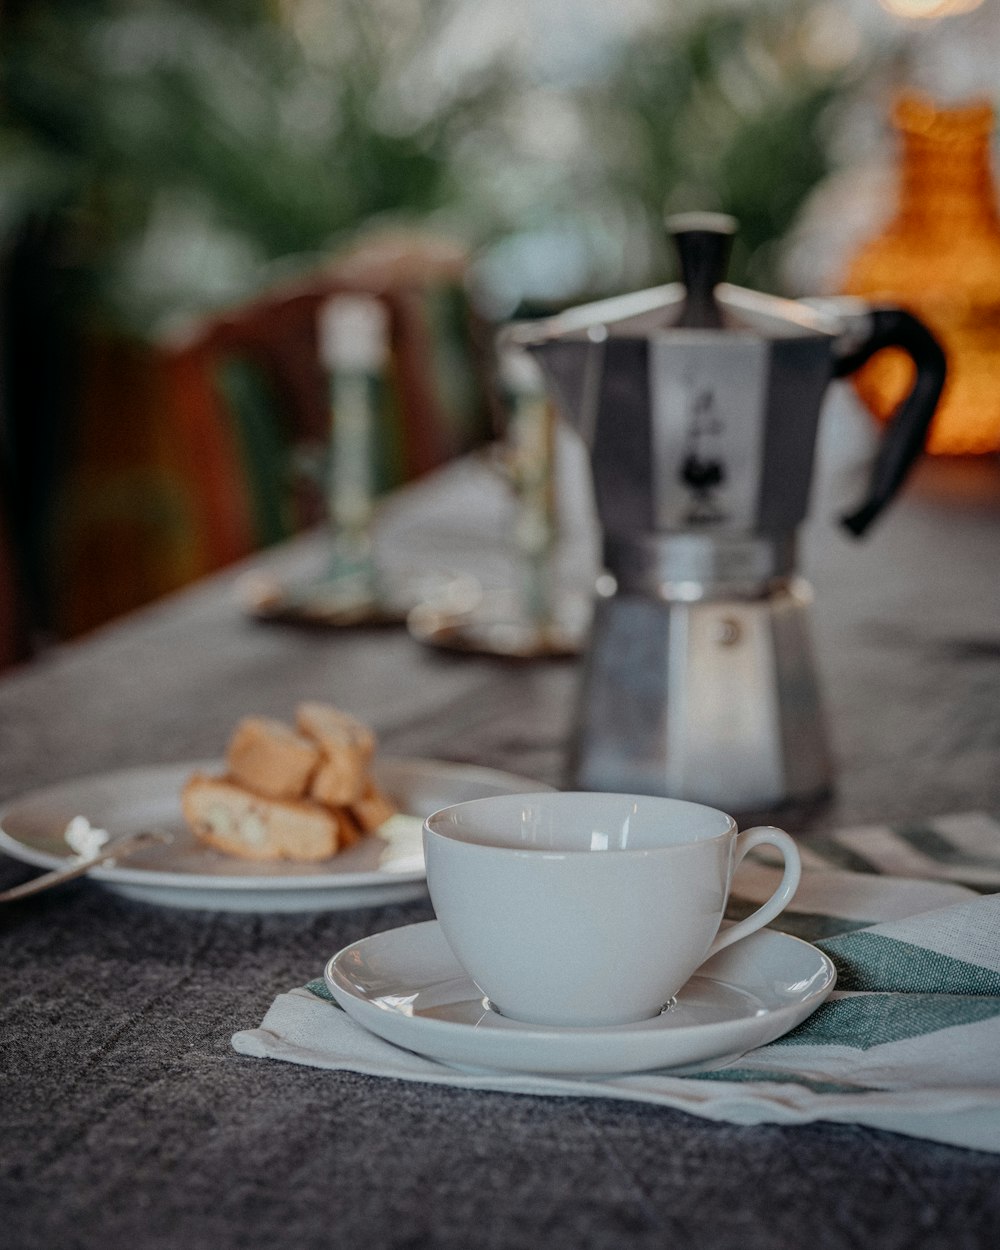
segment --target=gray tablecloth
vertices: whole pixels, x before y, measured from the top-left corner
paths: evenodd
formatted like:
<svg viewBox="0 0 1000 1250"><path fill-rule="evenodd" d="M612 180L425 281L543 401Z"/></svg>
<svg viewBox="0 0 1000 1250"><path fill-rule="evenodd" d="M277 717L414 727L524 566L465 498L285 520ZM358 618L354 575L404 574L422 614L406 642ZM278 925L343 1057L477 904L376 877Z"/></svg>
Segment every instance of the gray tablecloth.
<svg viewBox="0 0 1000 1250"><path fill-rule="evenodd" d="M0 1240L20 1250L277 1247L543 1247L549 1250L628 1246L723 1250L801 1247L985 1250L1000 1239L1000 1163L995 1156L850 1126L735 1127L652 1106L585 1098L551 1099L400 1083L241 1058L229 1046L234 1031L257 1026L276 994L313 976L332 952L367 933L431 917L428 903L318 915L256 916L173 911L126 902L85 881L0 913ZM574 665L552 663L521 668L431 654L397 631L328 636L256 626L240 617L227 575L0 681L0 800L58 778L118 767L217 754L236 716L248 710L285 716L299 697L327 697L373 722L387 751L490 764L558 783L575 687ZM940 471L891 514L866 546L810 538L805 549L817 589L817 632L838 759L838 794L826 810L786 820L796 832L976 808L1000 812L1000 680L996 564L1000 527L996 473L989 467L959 492ZM401 527L431 548L448 518L434 514L427 529ZM27 878L29 868L0 858L0 886ZM308 543L273 558L286 570L311 556ZM468 515L487 529L496 522L482 495ZM475 549L469 522L460 537Z"/></svg>
<svg viewBox="0 0 1000 1250"><path fill-rule="evenodd" d="M595 1099L552 1099L437 1088L244 1059L229 1047L233 1028L257 1025L272 997L345 943L367 932L430 917L426 905L320 916L248 917L160 911L115 899L83 883L7 919L4 940L2 1206L10 1245L20 1247L234 1247L247 1245L381 1247L697 1247L880 1246L988 1247L1000 1228L1000 1164L995 1157L848 1126L734 1128L654 1107Z"/></svg>

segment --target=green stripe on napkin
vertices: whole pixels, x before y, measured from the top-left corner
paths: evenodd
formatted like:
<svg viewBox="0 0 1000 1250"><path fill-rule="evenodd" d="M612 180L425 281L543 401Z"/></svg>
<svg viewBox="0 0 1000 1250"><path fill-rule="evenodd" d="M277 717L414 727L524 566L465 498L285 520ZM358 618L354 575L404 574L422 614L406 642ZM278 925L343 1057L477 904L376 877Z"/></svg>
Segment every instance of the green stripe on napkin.
<svg viewBox="0 0 1000 1250"><path fill-rule="evenodd" d="M843 934L851 930L869 928L874 922L869 919L849 920L839 916L798 911L787 907L770 925L788 934L813 943L821 939ZM759 909L761 901L733 895L727 903L726 918L735 922L743 919Z"/></svg>
<svg viewBox="0 0 1000 1250"><path fill-rule="evenodd" d="M967 852L958 847L938 829L929 824L896 827L893 832L916 850L935 862L952 867L967 867L982 868L1000 871L1000 864L996 855L991 857Z"/></svg>
<svg viewBox="0 0 1000 1250"><path fill-rule="evenodd" d="M831 866L842 870L874 875L881 875L882 871L877 865L857 851L828 836L815 836L802 843L808 850L815 853L827 861Z"/></svg>
<svg viewBox="0 0 1000 1250"><path fill-rule="evenodd" d="M862 931L827 939L817 943L834 962L837 968L839 990L852 990L929 993L948 995L1000 996L1000 974L983 966L944 955L910 943L869 931Z"/></svg>
<svg viewBox="0 0 1000 1250"><path fill-rule="evenodd" d="M811 1078L800 1074L779 1069L756 1069L727 1067L703 1073L695 1073L687 1079L706 1081L730 1081L744 1083L774 1083L798 1085L815 1093L828 1094L848 1094L880 1092L877 1087Z"/></svg>
<svg viewBox="0 0 1000 1250"><path fill-rule="evenodd" d="M795 1030L771 1043L771 1047L820 1046L839 1046L866 1051L879 1046L906 1040L956 1026L976 1023L1000 1015L1000 999L936 993L918 994L868 993L826 1002L807 1020Z"/></svg>
<svg viewBox="0 0 1000 1250"><path fill-rule="evenodd" d="M306 984L304 987L307 991L324 1000L337 1005L336 1002L326 984L325 980L321 978L315 978Z"/></svg>

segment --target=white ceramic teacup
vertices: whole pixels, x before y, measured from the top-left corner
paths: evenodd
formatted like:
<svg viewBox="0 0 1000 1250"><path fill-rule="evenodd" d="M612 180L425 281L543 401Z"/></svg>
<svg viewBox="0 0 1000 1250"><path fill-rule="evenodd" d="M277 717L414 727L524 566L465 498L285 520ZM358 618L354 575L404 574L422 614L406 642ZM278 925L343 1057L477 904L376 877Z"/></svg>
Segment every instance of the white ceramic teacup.
<svg viewBox="0 0 1000 1250"><path fill-rule="evenodd" d="M439 923L459 963L500 1013L530 1024L590 1027L630 1023L656 1016L709 956L767 924L790 902L800 879L800 858L792 839L781 830L763 826L740 833L729 814L692 802L648 796L553 792L483 798L445 807L424 821L424 841L428 886ZM780 849L785 872L771 899L744 920L719 931L735 870L748 851L764 842Z"/></svg>

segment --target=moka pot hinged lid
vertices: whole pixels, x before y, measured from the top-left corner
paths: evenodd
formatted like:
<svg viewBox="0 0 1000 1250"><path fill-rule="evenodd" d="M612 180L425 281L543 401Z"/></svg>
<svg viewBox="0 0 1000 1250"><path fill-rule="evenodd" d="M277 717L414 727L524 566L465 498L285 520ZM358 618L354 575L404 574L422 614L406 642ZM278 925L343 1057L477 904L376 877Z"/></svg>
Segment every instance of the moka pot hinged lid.
<svg viewBox="0 0 1000 1250"><path fill-rule="evenodd" d="M884 346L900 346L916 362L916 381L887 427L874 465L867 499L842 519L852 533L861 534L896 492L921 449L944 382L945 362L940 348L923 325L904 310L848 307L830 301L823 307L753 291L723 281L736 222L722 214L697 213L667 219L676 246L683 280L575 307L548 318L511 325L502 336L507 343L530 350L541 365L556 403L591 448L597 506L606 531L654 533L694 527L758 533L785 533L805 518L810 490L817 420L830 379L853 371Z"/></svg>

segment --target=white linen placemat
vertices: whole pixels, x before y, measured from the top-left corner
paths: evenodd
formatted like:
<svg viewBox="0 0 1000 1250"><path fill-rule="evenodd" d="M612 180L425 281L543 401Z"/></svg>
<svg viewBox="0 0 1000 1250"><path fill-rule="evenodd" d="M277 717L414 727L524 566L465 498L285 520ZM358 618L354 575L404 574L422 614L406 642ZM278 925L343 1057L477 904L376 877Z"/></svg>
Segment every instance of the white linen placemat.
<svg viewBox="0 0 1000 1250"><path fill-rule="evenodd" d="M838 965L838 987L827 1003L792 1033L710 1072L680 1078L662 1070L617 1077L573 1078L459 1071L400 1048L369 1033L333 1004L321 980L278 996L259 1028L235 1034L232 1045L241 1054L398 1079L531 1094L600 1096L645 1101L740 1124L795 1124L818 1120L858 1123L967 1147L1000 1152L1000 894L978 895L984 888L1000 889L1000 825L987 816L950 817L903 830L852 831L810 843L809 866L793 905L774 926L816 942ZM733 915L750 909L773 888L774 868L758 864L741 869ZM883 867L900 865L905 856L908 871L921 867L924 881L879 875Z"/></svg>

